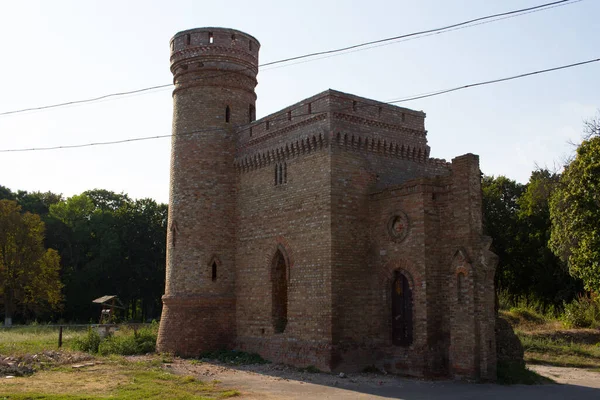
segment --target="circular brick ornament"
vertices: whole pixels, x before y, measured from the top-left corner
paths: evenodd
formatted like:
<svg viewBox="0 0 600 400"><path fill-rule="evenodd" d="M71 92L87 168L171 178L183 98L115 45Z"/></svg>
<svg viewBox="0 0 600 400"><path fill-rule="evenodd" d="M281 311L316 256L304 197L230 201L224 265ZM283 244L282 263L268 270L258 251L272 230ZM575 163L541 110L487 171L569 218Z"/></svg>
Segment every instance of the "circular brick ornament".
<svg viewBox="0 0 600 400"><path fill-rule="evenodd" d="M407 236L409 232L409 220L407 215L402 211L396 211L391 217L388 222L388 233L392 239L396 242L402 242Z"/></svg>

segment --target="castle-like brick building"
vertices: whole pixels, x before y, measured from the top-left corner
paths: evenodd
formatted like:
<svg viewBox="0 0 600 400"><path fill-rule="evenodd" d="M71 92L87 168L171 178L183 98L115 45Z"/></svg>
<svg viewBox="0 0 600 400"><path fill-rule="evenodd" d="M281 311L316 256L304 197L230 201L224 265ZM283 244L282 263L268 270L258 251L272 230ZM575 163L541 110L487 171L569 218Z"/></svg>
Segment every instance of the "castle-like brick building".
<svg viewBox="0 0 600 400"><path fill-rule="evenodd" d="M179 32L171 41L171 69L175 82L166 283L157 349L190 356L224 347L258 353L269 360L333 371L356 371L371 366L406 375L458 377L493 380L496 376L494 289L495 255L488 250L491 240L482 235L482 198L478 157L468 153L450 162L429 157L423 113L332 90L323 92L255 121L259 42L247 33L225 28L203 28Z"/></svg>

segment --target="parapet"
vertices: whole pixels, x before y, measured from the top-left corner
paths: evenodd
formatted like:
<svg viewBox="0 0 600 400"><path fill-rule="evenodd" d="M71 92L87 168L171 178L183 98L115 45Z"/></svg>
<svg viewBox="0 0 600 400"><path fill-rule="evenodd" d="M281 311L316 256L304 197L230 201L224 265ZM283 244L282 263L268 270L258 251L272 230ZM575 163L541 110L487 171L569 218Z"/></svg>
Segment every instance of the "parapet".
<svg viewBox="0 0 600 400"><path fill-rule="evenodd" d="M171 54L170 58L171 64L171 70L174 75L191 67L204 67L218 69L226 69L227 64L237 64L247 68L252 74L256 75L258 71L258 55L260 44L253 36L234 29L213 27L206 27L187 30L179 32L171 39L170 44Z"/></svg>

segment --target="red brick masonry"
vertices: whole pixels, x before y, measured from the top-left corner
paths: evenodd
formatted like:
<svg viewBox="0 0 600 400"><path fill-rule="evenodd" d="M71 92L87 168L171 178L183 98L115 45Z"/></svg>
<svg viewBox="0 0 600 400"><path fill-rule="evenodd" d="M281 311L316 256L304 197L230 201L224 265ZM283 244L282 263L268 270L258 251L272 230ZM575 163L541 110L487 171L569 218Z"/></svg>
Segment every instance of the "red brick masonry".
<svg viewBox="0 0 600 400"><path fill-rule="evenodd" d="M270 360L334 371L356 371L372 365L400 374L494 380L496 376L496 357L493 278L497 258L489 249L490 239L482 235L481 188L478 156L467 154L450 162L430 158L423 113L335 91L331 89L255 121L255 92L259 44L253 37L242 32L223 28L202 28L180 32L171 40L171 67L175 83L166 289L157 349L190 356L224 347L256 352ZM400 346L392 343L392 318L397 318L394 325L409 329L412 342ZM410 305L408 316L392 315L392 302ZM409 294L393 285L399 273L407 279Z"/></svg>

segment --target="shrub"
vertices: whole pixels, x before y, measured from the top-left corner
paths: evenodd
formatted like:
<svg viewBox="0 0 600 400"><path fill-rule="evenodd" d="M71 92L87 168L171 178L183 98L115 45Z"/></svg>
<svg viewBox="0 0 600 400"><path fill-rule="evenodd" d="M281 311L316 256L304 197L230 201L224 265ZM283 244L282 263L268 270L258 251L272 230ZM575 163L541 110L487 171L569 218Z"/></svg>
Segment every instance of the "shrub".
<svg viewBox="0 0 600 400"><path fill-rule="evenodd" d="M600 298L597 296L580 296L570 303L564 303L564 311L561 319L564 325L569 328L587 328L600 327Z"/></svg>
<svg viewBox="0 0 600 400"><path fill-rule="evenodd" d="M108 355L112 354L125 355L145 354L155 351L155 347L157 336L157 324L153 323L151 326L142 328L136 331L130 328L123 328L114 335L108 336L102 340L96 330L89 328L87 335L80 339L76 339L74 343L74 348L78 350L90 353L98 353L102 355Z"/></svg>
<svg viewBox="0 0 600 400"><path fill-rule="evenodd" d="M157 335L156 330L154 326L141 328L136 332L131 329L126 328L114 335L108 337L99 344L98 353L102 355L116 354L121 355L127 355L144 354L154 352L156 343Z"/></svg>
<svg viewBox="0 0 600 400"><path fill-rule="evenodd" d="M75 338L73 345L74 349L90 353L97 353L101 340L100 336L97 331L89 327L86 335L80 338Z"/></svg>

